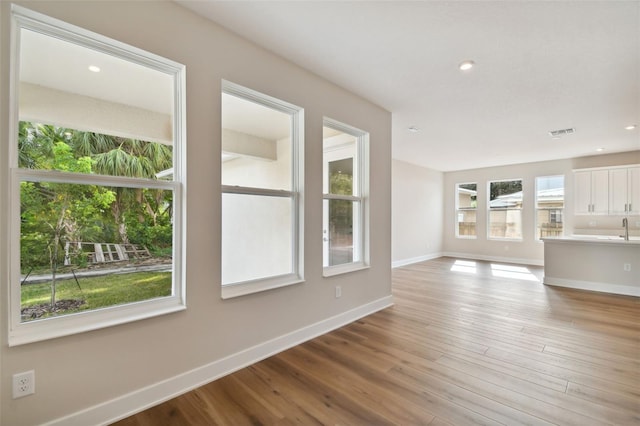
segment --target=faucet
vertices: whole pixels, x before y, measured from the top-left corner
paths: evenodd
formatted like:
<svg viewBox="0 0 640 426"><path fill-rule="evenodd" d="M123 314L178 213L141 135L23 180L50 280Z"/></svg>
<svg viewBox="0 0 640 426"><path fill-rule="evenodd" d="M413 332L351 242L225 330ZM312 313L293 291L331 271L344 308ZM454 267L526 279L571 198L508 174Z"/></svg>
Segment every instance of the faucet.
<svg viewBox="0 0 640 426"><path fill-rule="evenodd" d="M629 232L628 223L628 219L626 216L624 219L623 217L622 225L625 229L624 240L628 241L629 239Z"/></svg>

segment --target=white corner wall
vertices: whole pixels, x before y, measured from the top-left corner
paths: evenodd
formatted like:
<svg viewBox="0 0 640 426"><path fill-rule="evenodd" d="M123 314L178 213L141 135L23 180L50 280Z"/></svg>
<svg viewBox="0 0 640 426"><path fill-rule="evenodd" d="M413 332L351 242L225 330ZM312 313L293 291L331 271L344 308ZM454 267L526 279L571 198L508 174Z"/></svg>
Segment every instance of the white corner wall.
<svg viewBox="0 0 640 426"><path fill-rule="evenodd" d="M187 65L187 82L187 311L75 335L9 348L7 344L6 304L7 298L7 255L10 251L7 224L8 191L6 186L8 171L4 161L0 162L0 398L1 425L72 424L84 425L107 423L201 384L391 304L391 117L390 113L250 43L171 2L111 2L20 1L23 6ZM221 138L220 97L222 78L305 108L305 162L304 207L305 283L228 300L220 298L220 248L221 244L220 161ZM371 268L325 279L322 275L322 120L325 115L369 132L371 168L370 225ZM0 158L7 159L9 100L9 3L0 1ZM37 394L16 400L11 399L10 378L14 373L35 369ZM342 286L342 297L336 300L334 286Z"/></svg>
<svg viewBox="0 0 640 426"><path fill-rule="evenodd" d="M392 265L395 267L439 257L442 253L443 225L443 173L393 159L392 177Z"/></svg>

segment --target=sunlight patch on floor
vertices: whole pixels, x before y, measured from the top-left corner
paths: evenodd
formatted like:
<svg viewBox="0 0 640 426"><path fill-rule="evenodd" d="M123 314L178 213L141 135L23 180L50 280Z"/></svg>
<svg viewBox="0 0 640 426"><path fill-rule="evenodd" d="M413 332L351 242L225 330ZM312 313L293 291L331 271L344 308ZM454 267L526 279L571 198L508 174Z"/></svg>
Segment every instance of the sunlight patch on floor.
<svg viewBox="0 0 640 426"><path fill-rule="evenodd" d="M499 264L491 264L491 271L493 276L503 278L509 278L521 280L540 282L540 280L533 274L532 274L528 268L520 266L507 265Z"/></svg>
<svg viewBox="0 0 640 426"><path fill-rule="evenodd" d="M477 269L476 262L472 261L456 260L452 266L450 270L453 272L460 272L473 274L477 274Z"/></svg>

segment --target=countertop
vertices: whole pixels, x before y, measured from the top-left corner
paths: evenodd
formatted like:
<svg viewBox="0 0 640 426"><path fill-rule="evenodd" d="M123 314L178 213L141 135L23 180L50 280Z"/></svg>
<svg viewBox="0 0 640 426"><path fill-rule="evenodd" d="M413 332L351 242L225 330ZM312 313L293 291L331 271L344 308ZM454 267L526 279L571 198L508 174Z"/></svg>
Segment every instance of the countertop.
<svg viewBox="0 0 640 426"><path fill-rule="evenodd" d="M640 237L635 236L631 236L630 240L626 240L622 237L614 236L592 235L573 235L571 236L553 238L541 238L546 243L584 243L593 244L616 245L640 245Z"/></svg>

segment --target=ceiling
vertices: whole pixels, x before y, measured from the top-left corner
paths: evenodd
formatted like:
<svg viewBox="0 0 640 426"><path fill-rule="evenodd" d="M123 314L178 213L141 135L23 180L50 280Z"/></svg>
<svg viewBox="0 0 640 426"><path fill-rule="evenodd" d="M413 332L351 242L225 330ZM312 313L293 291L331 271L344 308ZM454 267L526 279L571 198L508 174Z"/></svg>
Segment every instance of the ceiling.
<svg viewBox="0 0 640 426"><path fill-rule="evenodd" d="M23 28L20 34L20 81L61 91L166 114L172 114L173 106L173 76L169 74L118 57L112 54L103 52L55 37ZM90 72L88 66L95 66L99 68L98 72Z"/></svg>
<svg viewBox="0 0 640 426"><path fill-rule="evenodd" d="M393 158L437 170L448 171L621 152L640 149L640 128L625 130L628 125L640 125L640 1L389 1L385 2L299 1L199 1L175 0L180 4L257 44L379 105L393 114ZM550 137L549 130L574 128L575 132L557 139ZM457 66L464 60L473 60L476 66L469 71L460 71ZM420 131L410 132L408 127L416 127Z"/></svg>

